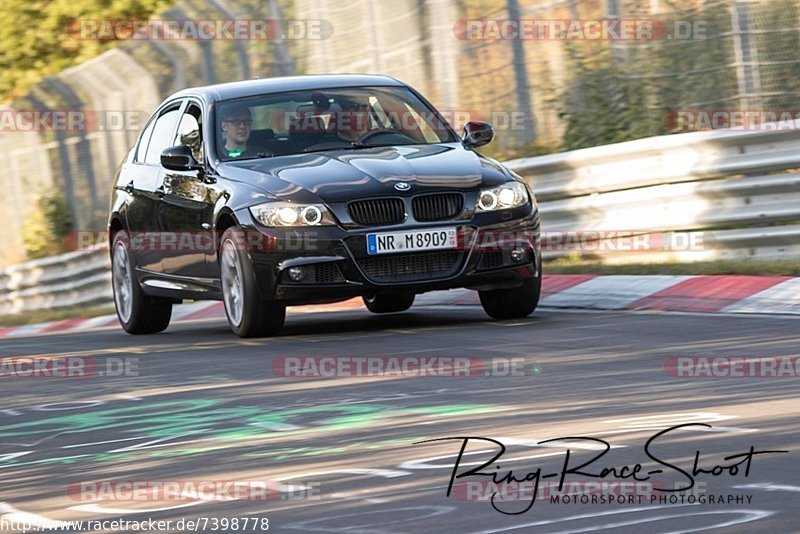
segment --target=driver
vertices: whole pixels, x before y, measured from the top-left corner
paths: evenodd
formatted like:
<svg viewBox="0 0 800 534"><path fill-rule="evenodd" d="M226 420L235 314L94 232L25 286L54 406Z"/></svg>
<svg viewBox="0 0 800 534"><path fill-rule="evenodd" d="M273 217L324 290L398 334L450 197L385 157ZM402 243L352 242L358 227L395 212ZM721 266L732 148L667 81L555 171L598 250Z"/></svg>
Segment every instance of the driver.
<svg viewBox="0 0 800 534"><path fill-rule="evenodd" d="M247 106L241 105L224 108L221 113L221 129L224 134L225 142L223 150L223 154L229 158L236 158L240 157L247 152L248 148L247 144L251 135L252 119L250 110Z"/></svg>
<svg viewBox="0 0 800 534"><path fill-rule="evenodd" d="M368 102L354 97L345 97L337 100L342 110L333 114L331 123L332 131L337 138L349 142L353 142L358 140L366 133L370 130L370 106Z"/></svg>

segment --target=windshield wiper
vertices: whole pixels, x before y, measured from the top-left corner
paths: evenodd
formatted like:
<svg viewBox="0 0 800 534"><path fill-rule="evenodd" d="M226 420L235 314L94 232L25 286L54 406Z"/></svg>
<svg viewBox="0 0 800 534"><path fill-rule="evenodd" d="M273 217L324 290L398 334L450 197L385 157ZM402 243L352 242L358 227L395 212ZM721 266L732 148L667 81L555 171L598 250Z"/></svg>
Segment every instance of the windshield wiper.
<svg viewBox="0 0 800 534"><path fill-rule="evenodd" d="M276 154L265 152L260 152L255 155L243 157L233 158L222 160L222 161L226 162L246 161L256 159L268 158L275 157Z"/></svg>
<svg viewBox="0 0 800 534"><path fill-rule="evenodd" d="M409 143L401 143L379 144L369 144L356 142L352 142L351 147L356 149L363 148L379 148L384 147L403 146L407 146L411 145L420 144L415 142Z"/></svg>
<svg viewBox="0 0 800 534"><path fill-rule="evenodd" d="M344 150L354 150L374 148L417 145L421 143L403 143L381 144L367 144L352 142L350 144L333 147L329 147L310 150L306 149L301 153L314 153Z"/></svg>
<svg viewBox="0 0 800 534"><path fill-rule="evenodd" d="M335 145L336 144L327 143L322 146L318 148L313 148L314 144L302 150L302 153L308 153L321 152L335 150L345 150L351 147L347 144ZM323 145L323 143L315 143L315 145Z"/></svg>

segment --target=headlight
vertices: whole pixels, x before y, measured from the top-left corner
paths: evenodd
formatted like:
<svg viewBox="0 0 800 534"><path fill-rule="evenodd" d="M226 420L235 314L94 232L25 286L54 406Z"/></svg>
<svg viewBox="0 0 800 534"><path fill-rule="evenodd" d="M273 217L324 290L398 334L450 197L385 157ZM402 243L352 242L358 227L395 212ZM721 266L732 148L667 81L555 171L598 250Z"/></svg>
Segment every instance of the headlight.
<svg viewBox="0 0 800 534"><path fill-rule="evenodd" d="M495 188L482 190L479 195L476 207L476 212L482 212L519 207L529 202L529 196L525 185L518 182L512 181Z"/></svg>
<svg viewBox="0 0 800 534"><path fill-rule="evenodd" d="M335 224L333 217L323 204L299 205L286 202L271 202L250 207L250 212L263 226L276 227L315 226L331 225Z"/></svg>

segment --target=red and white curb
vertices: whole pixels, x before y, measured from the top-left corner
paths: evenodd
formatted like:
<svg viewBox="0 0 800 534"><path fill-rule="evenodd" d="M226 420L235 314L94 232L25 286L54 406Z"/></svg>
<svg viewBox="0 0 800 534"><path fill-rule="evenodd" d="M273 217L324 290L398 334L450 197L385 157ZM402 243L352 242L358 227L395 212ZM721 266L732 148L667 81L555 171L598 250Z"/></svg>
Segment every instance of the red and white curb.
<svg viewBox="0 0 800 534"><path fill-rule="evenodd" d="M651 310L707 313L774 314L800 315L800 278L734 275L710 276L655 275L651 276L621 275L607 276L585 275L544 275L540 308L611 310ZM118 328L116 316L110 315L88 319L70 319L34 325L0 328L0 337L18 337L56 333L64 333L111 327ZM466 290L425 293L417 297L414 306L451 306L455 305L478 306L479 301L477 292ZM174 307L172 322L185 322L208 319L225 319L222 302L198 302ZM289 314L328 312L364 309L361 299L357 298L334 304L294 307L289 309Z"/></svg>

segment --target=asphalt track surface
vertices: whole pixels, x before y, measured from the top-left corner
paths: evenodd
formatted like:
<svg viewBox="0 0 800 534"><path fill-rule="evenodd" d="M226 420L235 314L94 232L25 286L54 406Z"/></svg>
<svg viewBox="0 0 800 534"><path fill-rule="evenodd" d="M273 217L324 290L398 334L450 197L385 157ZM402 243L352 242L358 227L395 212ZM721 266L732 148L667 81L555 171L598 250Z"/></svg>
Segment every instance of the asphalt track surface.
<svg viewBox="0 0 800 534"><path fill-rule="evenodd" d="M797 377L676 378L664 368L669 356L784 356L798 354L799 318L629 312L580 313L540 310L524 321L490 321L477 306L430 306L390 316L372 316L365 310L290 314L281 336L258 340L238 340L219 319L176 324L160 335L134 338L117 329L3 340L0 356L76 355L94 358L100 370L124 360L139 364L125 376L2 379L0 422L0 519L29 517L63 520L269 518L270 531L371 533L430 532L797 532L800 524L800 407ZM583 439L538 445L544 439L572 436L603 438L614 447L589 469L639 464L650 470L659 466L644 454L644 443L657 432L682 423L707 423L677 430L657 441L657 457L690 472L698 450L701 467L730 464L722 458L755 450L785 450L789 453L754 455L749 474L697 475L698 496L743 497L744 503L653 503L645 490L641 504L560 503L538 500L527 512L516 515L499 514L489 503L446 492L461 441L415 442L446 437L468 436L494 438L506 444L507 451L497 463L521 477L542 467L542 474L561 471L569 447L571 467L596 455L598 445ZM295 378L276 376L271 363L282 356L462 356L524 360L523 376L490 376L402 378L369 377ZM271 500L152 500L90 502L73 492L75 481L274 481L277 491ZM490 459L497 446L471 440L459 468L462 472ZM671 468L651 478L669 488L688 480ZM523 510L530 503L523 499L498 504L508 513ZM570 473L566 481L591 479Z"/></svg>

